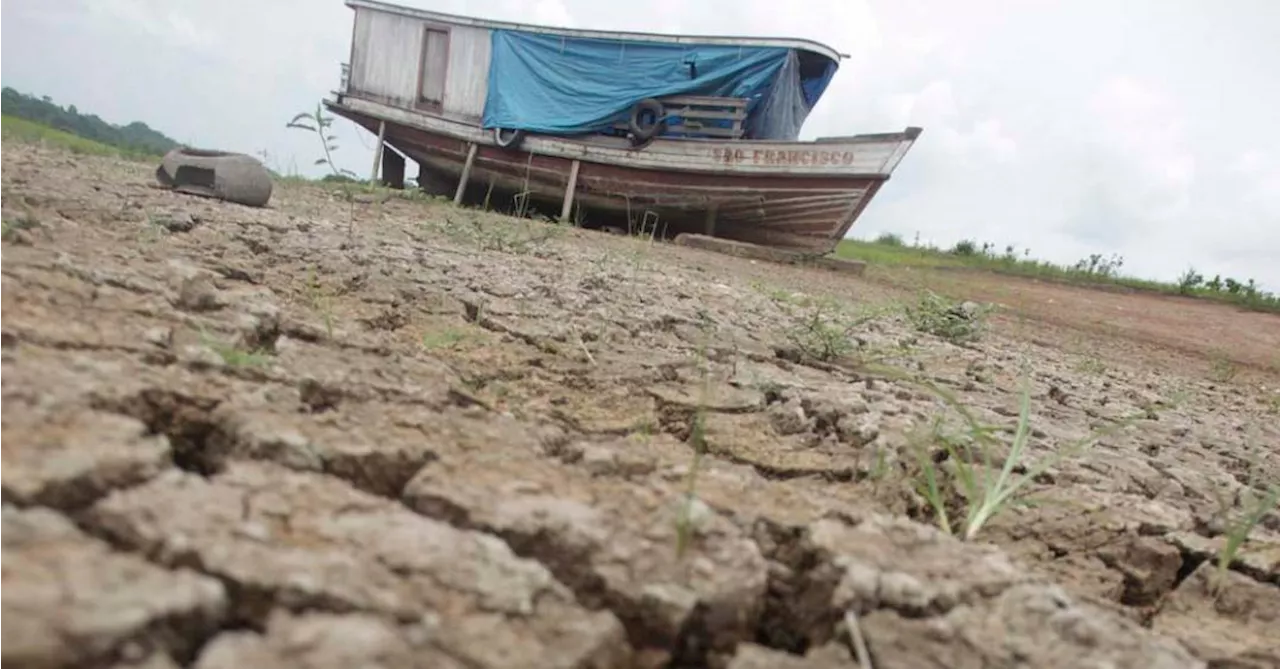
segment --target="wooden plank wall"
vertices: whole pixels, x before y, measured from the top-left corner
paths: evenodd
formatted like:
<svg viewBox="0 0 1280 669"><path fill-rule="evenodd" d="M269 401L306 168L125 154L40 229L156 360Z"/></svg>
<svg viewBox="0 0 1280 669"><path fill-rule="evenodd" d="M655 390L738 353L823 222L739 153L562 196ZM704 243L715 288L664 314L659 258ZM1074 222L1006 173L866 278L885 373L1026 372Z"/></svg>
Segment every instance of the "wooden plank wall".
<svg viewBox="0 0 1280 669"><path fill-rule="evenodd" d="M444 110L449 116L478 120L483 112L486 96L491 53L491 38L490 29L456 26L451 28Z"/></svg>
<svg viewBox="0 0 1280 669"><path fill-rule="evenodd" d="M426 106L449 117L474 121L480 118L484 108L491 49L489 29L463 26L429 25L421 19L357 7L348 89L351 93L364 96L405 109L420 109ZM440 40L438 30L444 31L448 38ZM427 65L427 77L423 79L423 65ZM432 37L427 40L428 28Z"/></svg>
<svg viewBox="0 0 1280 669"><path fill-rule="evenodd" d="M357 8L356 13L349 90L399 107L412 108L418 89L418 72L421 55L423 27L420 20Z"/></svg>

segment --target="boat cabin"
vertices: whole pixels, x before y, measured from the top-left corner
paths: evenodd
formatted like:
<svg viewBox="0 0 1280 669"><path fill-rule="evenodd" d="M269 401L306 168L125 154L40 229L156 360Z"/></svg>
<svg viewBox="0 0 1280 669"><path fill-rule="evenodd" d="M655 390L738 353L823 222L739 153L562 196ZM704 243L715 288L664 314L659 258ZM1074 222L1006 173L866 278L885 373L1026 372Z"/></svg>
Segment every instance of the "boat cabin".
<svg viewBox="0 0 1280 669"><path fill-rule="evenodd" d="M836 73L841 56L828 46L802 39L693 36L568 29L510 23L436 13L368 0L345 0L354 11L351 51L340 88L325 104L329 110L366 128L378 138L373 177L401 188L407 159L419 165L418 187L461 203L494 205L525 216L531 211L579 225L665 236L692 233L809 252L828 252L851 226L918 136L921 130L797 140L803 124Z"/></svg>
<svg viewBox="0 0 1280 669"><path fill-rule="evenodd" d="M504 140L520 132L567 136L598 134L629 138L635 145L660 137L777 140L796 140L807 116L835 74L840 56L829 47L805 40L728 37L698 37L578 30L513 24L421 11L368 0L347 0L355 12L349 68L342 92L501 131Z"/></svg>

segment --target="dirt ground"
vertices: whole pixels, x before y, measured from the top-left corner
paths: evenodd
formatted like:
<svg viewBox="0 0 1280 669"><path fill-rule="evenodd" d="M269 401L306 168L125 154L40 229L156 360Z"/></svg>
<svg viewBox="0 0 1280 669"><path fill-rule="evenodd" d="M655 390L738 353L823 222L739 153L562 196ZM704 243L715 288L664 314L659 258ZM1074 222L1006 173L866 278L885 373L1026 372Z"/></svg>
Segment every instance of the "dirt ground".
<svg viewBox="0 0 1280 669"><path fill-rule="evenodd" d="M860 639L874 667L1280 667L1280 514L1264 515L1222 579L1215 570L1227 534L1267 484L1280 481L1280 318L1206 303L1109 293L988 276L871 271L864 279L485 214L422 198L346 195L331 185L279 185L268 209L252 209L158 190L148 166L10 143L3 158L3 381L3 663L17 667L412 667L457 668L856 667ZM1023 376L1030 381L1030 450L1013 474L1056 456L1013 503L966 542L945 533L921 492L922 456L955 474L956 413L914 378L950 392L1007 444L1017 420ZM902 311L927 287L998 306L977 343L954 343L916 329ZM833 356L813 355L817 305L855 324ZM1067 445L1104 430L1096 444L1072 451ZM952 518L964 515L965 499L951 495ZM902 373L875 372L869 359Z"/></svg>

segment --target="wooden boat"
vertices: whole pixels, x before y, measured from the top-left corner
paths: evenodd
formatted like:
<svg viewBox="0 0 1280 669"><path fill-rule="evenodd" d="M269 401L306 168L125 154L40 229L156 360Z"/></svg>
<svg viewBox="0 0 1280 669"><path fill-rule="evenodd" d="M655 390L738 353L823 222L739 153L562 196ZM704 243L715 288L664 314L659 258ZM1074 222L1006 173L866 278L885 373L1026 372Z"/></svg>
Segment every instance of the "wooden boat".
<svg viewBox="0 0 1280 669"><path fill-rule="evenodd" d="M350 58L340 86L325 107L376 134L383 182L402 186L406 157L419 165L418 186L463 202L513 197L523 211L535 206L588 226L611 225L669 235L692 232L810 253L828 253L847 232L908 151L922 130L797 140L801 126L838 67L841 55L824 44L798 39L683 36L566 29L508 23L430 12L367 0L345 0L355 13Z"/></svg>

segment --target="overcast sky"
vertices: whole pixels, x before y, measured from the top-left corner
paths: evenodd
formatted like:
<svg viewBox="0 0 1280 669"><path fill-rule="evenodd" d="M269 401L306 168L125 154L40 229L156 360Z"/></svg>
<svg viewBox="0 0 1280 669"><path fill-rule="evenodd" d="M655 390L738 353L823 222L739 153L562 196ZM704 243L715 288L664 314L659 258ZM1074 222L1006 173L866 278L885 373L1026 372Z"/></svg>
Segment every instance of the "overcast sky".
<svg viewBox="0 0 1280 669"><path fill-rule="evenodd" d="M1280 286L1280 0L1055 0L796 0L790 5L776 0L659 0L645 4L595 0L402 0L405 5L492 18L590 28L805 37L820 40L850 55L806 125L805 136L892 131L919 124L926 132L852 231L861 238L888 231L948 246L963 237L1031 250L1033 256L1069 263L1091 253L1122 254L1126 273L1170 280L1191 263L1203 273L1255 278L1273 291ZM309 110L339 82L339 64L348 58L352 13L340 0L8 0L3 4L3 84L122 123L140 119L184 143L254 153L265 150L274 169L306 171L319 154L313 138L283 126L295 112ZM340 119L340 163L364 176L371 167L373 137Z"/></svg>

